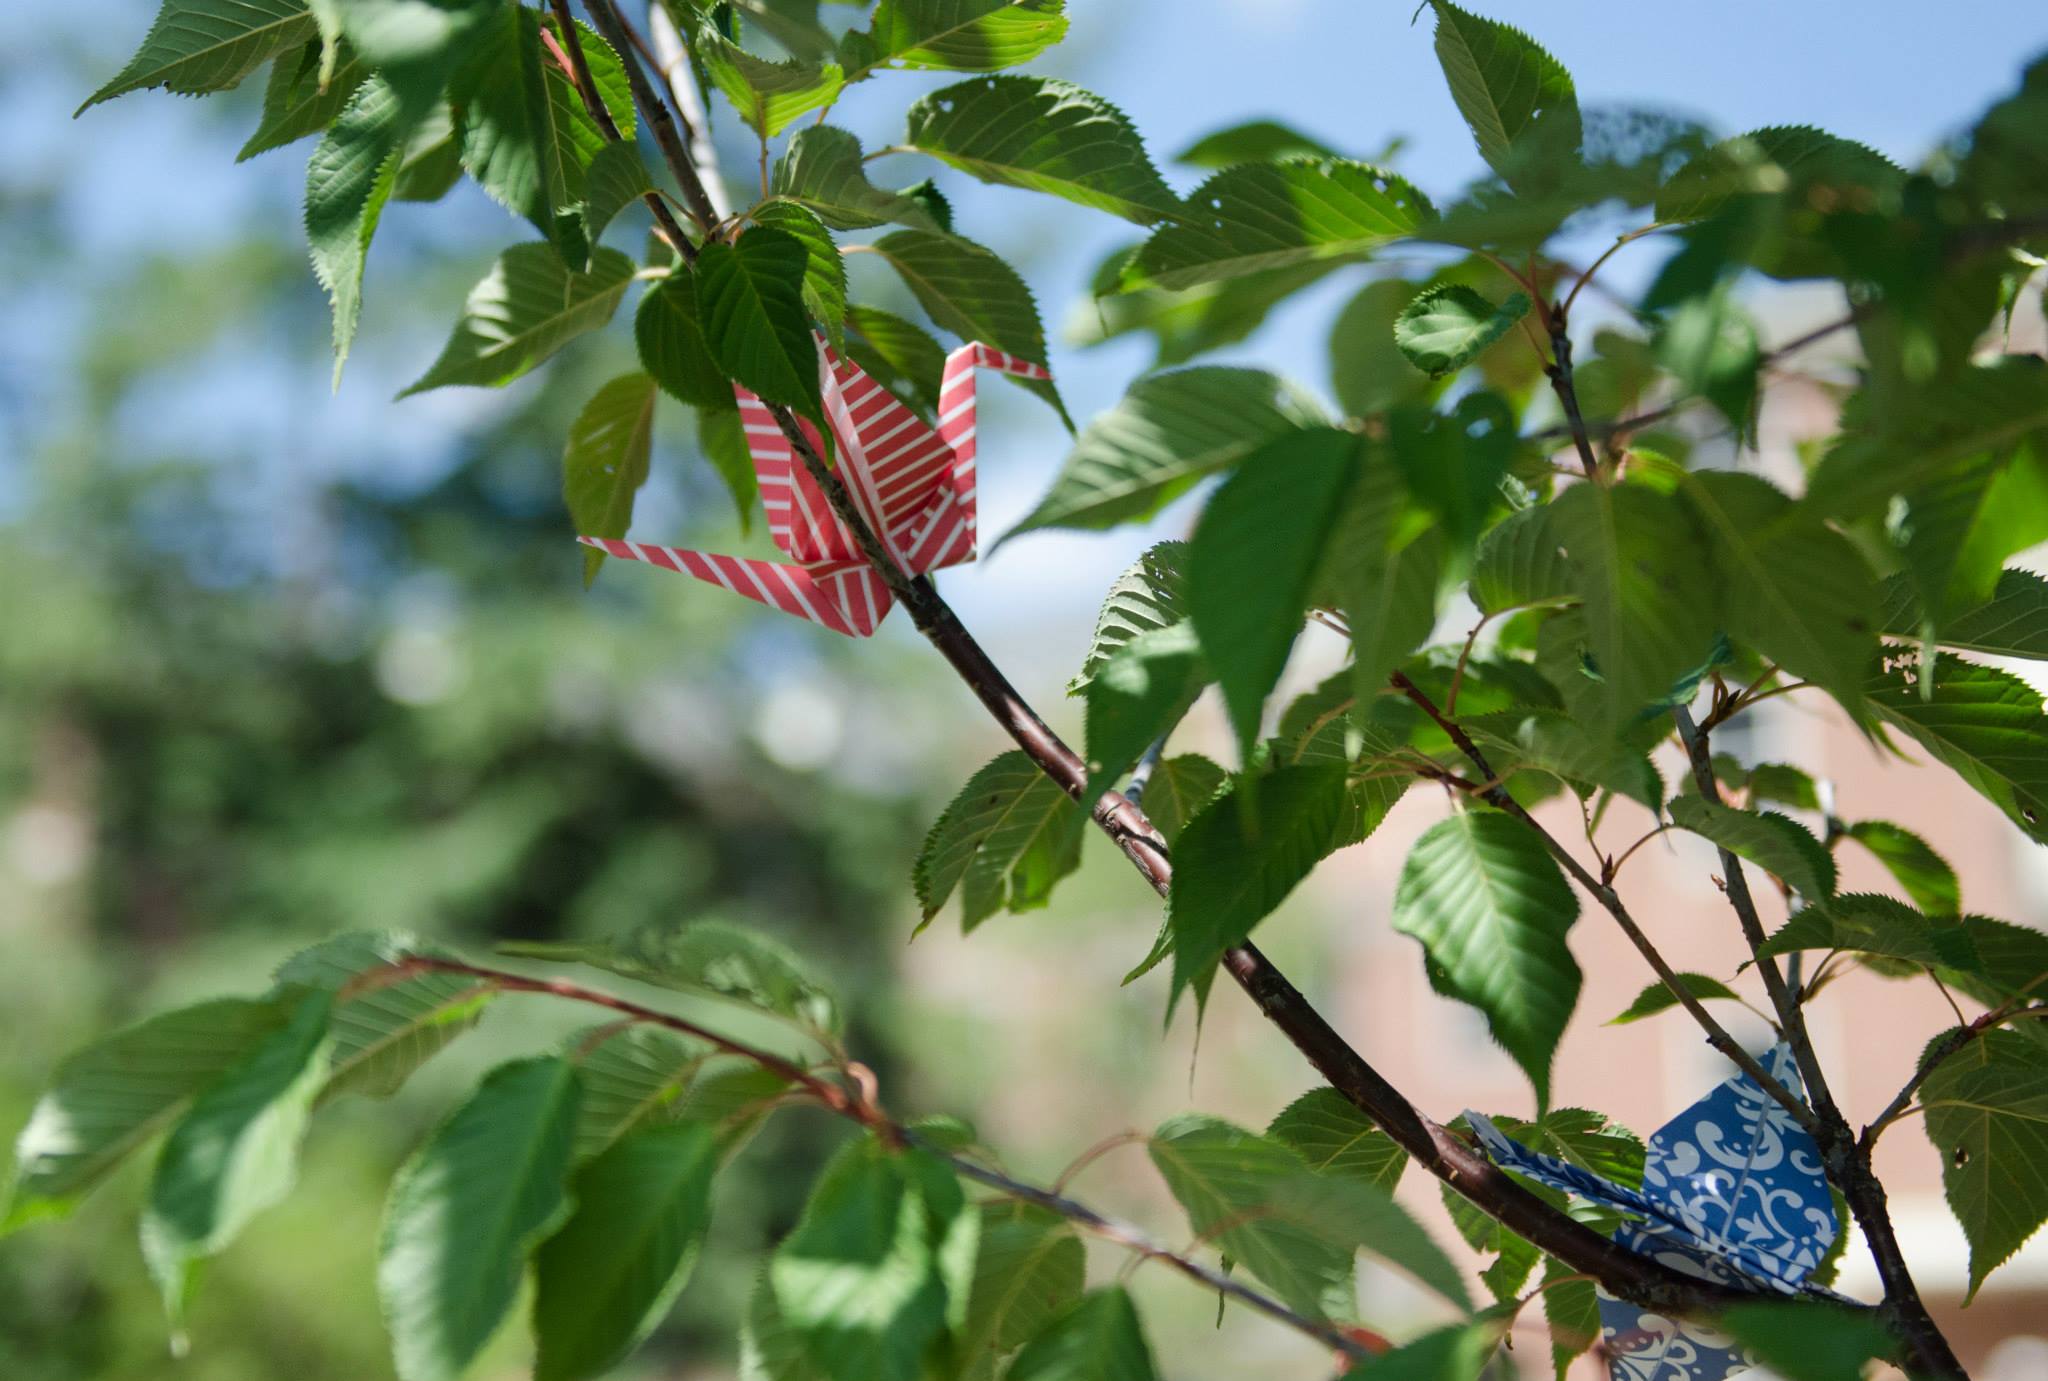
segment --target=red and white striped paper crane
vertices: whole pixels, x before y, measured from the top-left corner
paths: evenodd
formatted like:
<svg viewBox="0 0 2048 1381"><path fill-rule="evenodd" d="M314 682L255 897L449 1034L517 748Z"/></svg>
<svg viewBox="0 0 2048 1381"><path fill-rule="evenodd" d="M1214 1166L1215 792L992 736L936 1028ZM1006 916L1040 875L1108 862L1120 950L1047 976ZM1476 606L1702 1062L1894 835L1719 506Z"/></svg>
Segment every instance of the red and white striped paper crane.
<svg viewBox="0 0 2048 1381"><path fill-rule="evenodd" d="M874 379L820 342L820 379L824 413L837 444L838 467L852 501L902 569L914 575L973 560L976 552L976 369L984 368L1039 381L1051 378L1045 368L976 342L963 345L946 357L934 430ZM892 603L891 595L809 473L796 461L789 443L758 396L734 386L773 541L792 561L781 563L587 536L577 540L610 555L676 570L839 632L864 637L872 634ZM815 447L820 439L809 420L799 423Z"/></svg>

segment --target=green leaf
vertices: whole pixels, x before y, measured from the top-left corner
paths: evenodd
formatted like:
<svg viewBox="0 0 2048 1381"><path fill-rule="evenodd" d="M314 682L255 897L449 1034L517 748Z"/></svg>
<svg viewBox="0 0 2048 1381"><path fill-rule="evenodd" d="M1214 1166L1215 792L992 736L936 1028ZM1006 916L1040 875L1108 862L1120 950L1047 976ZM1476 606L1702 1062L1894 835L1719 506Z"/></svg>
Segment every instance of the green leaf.
<svg viewBox="0 0 2048 1381"><path fill-rule="evenodd" d="M1317 260L1354 258L1416 231L1436 216L1425 196L1398 175L1362 163L1334 159L1237 166L1215 174L1187 198L1181 219L1162 227L1145 243L1125 273L1124 288L1177 288Z"/></svg>
<svg viewBox="0 0 2048 1381"><path fill-rule="evenodd" d="M1437 823L1415 844L1403 866L1394 901L1393 927L1422 944L1434 990L1480 1009L1496 1039L1532 1079L1540 1106L1548 1106L1550 1064L1581 987L1581 973L1566 946L1566 935L1578 912L1578 899L1535 833L1517 819L1491 812L1465 811Z"/></svg>
<svg viewBox="0 0 2048 1381"><path fill-rule="evenodd" d="M520 5L501 10L489 27L476 39L451 83L450 100L460 111L460 163L489 196L542 231L571 266L585 263L588 248L580 215L567 214L581 199L581 165L595 149L577 150L569 127L559 123L583 114L572 108L556 108L550 101L544 74L539 12ZM582 116L594 136L595 126Z"/></svg>
<svg viewBox="0 0 2048 1381"><path fill-rule="evenodd" d="M1399 279L1378 279L1365 285L1342 309L1332 325L1329 340L1332 391L1347 416L1366 417L1426 396L1435 386L1410 361L1394 339L1396 324L1418 292L1415 284Z"/></svg>
<svg viewBox="0 0 2048 1381"><path fill-rule="evenodd" d="M1999 575L1994 593L1987 601L1941 622L1935 630L1935 640L1942 646L1988 654L2048 660L2048 579L2026 570L2006 569ZM1920 605L1909 577L1903 573L1889 578L1883 586L1881 631L1898 637L1919 639L1925 631Z"/></svg>
<svg viewBox="0 0 2048 1381"><path fill-rule="evenodd" d="M1540 1287L1545 1318L1551 1340L1551 1354L1556 1381L1566 1381L1570 1364L1601 1339L1599 1304L1595 1283L1557 1259L1546 1255Z"/></svg>
<svg viewBox="0 0 2048 1381"><path fill-rule="evenodd" d="M453 1381L467 1371L511 1311L519 1292L528 1254L566 1219L572 1207L565 1185L574 1143L579 1088L575 1068L563 1059L532 1058L498 1066L399 1170L388 1202L380 1250L379 1290L401 1381Z"/></svg>
<svg viewBox="0 0 2048 1381"><path fill-rule="evenodd" d="M1331 428L1286 433L1249 455L1209 500L1188 548L1186 602L1189 616L1223 693L1243 753L1258 736L1265 699L1279 679L1302 623L1326 545L1343 509L1345 497L1361 466L1358 437Z"/></svg>
<svg viewBox="0 0 2048 1381"><path fill-rule="evenodd" d="M655 381L646 373L634 372L610 381L598 390L571 424L563 459L564 497L578 534L621 539L630 526L635 496L648 477L656 390ZM594 579L605 554L586 547L584 578L587 587Z"/></svg>
<svg viewBox="0 0 2048 1381"><path fill-rule="evenodd" d="M790 202L772 202L756 208L751 213L757 225L779 230L792 236L804 246L807 256L802 292L804 308L835 342L842 342L847 308L847 282L840 251L822 221L808 209Z"/></svg>
<svg viewBox="0 0 2048 1381"><path fill-rule="evenodd" d="M317 31L305 0L165 0L143 44L124 68L80 106L77 113L131 91L160 87L179 94L200 95L233 87L262 63L311 39Z"/></svg>
<svg viewBox="0 0 2048 1381"><path fill-rule="evenodd" d="M166 1139L156 1165L141 1231L145 1254L175 1328L182 1328L201 1260L222 1250L253 1218L288 1195L296 1179L298 1154L316 1097L327 1076L325 1043L331 996L317 992L301 1000L287 1025L264 1036L246 1055L201 1092Z"/></svg>
<svg viewBox="0 0 2048 1381"><path fill-rule="evenodd" d="M1463 368L1515 326L1528 312L1532 303L1525 293L1515 292L1498 306L1470 287L1457 283L1443 283L1417 294L1400 314L1394 326L1394 339L1399 349L1415 367L1438 379Z"/></svg>
<svg viewBox="0 0 2048 1381"><path fill-rule="evenodd" d="M1443 0L1431 0L1437 19L1435 49L1455 102L1472 133L1480 154L1518 194L1545 190L1575 158L1582 138L1581 117L1571 77L1557 60L1520 31L1500 22L1480 18Z"/></svg>
<svg viewBox="0 0 2048 1381"><path fill-rule="evenodd" d="M1640 484L1583 484L1570 487L1549 506L1549 527L1575 566L1589 652L1599 679L1595 696L1610 731L1669 693L1673 685L1705 659L1716 638L1713 583L1705 544L1688 512L1673 498Z"/></svg>
<svg viewBox="0 0 2048 1381"><path fill-rule="evenodd" d="M812 125L796 132L776 163L771 184L773 194L801 204L835 230L865 229L893 221L937 230L926 211L910 197L878 188L868 180L859 139L848 131L831 125Z"/></svg>
<svg viewBox="0 0 2048 1381"><path fill-rule="evenodd" d="M390 198L397 201L432 202L440 200L461 180L463 173L460 144L453 109L445 103L440 103L412 125L400 151Z"/></svg>
<svg viewBox="0 0 2048 1381"><path fill-rule="evenodd" d="M1616 1025L1629 1024L1679 1006L1679 998L1666 983L1659 981L1646 986L1629 1007L1605 1024ZM1718 979L1698 973L1678 973L1676 977L1678 984L1693 997L1702 1001L1717 999L1740 1000L1738 995Z"/></svg>
<svg viewBox="0 0 2048 1381"><path fill-rule="evenodd" d="M711 1056L710 1046L646 1024L621 1027L601 1027L576 1034L565 1043L564 1053L576 1056L582 1090L575 1152L577 1161L585 1161L641 1130L672 1124L681 1114L686 1095Z"/></svg>
<svg viewBox="0 0 2048 1381"><path fill-rule="evenodd" d="M1516 443L1516 415L1510 404L1498 394L1483 390L1464 395L1449 413L1436 413L1417 407L1396 407L1386 418L1389 442L1386 452L1402 476L1411 495L1438 518L1448 538L1460 552L1470 549L1501 500L1501 482L1514 458Z"/></svg>
<svg viewBox="0 0 2048 1381"><path fill-rule="evenodd" d="M1236 464L1269 441L1324 421L1313 402L1274 375L1254 370L1201 366L1146 376L1135 383L1116 407L1094 419L1080 435L1047 496L1004 540L1034 529L1056 527L1100 529L1149 516L1212 471Z"/></svg>
<svg viewBox="0 0 2048 1381"><path fill-rule="evenodd" d="M936 414L946 352L939 342L920 326L880 309L850 304L848 309L846 353L855 364L912 408L928 419Z"/></svg>
<svg viewBox="0 0 2048 1381"><path fill-rule="evenodd" d="M1336 833L1346 803L1345 768L1319 765L1283 768L1257 781L1255 792L1239 782L1186 825L1177 844L1168 915L1174 959L1169 1012L1183 990L1194 985L1199 1000L1205 997L1214 966L1226 950L1247 938L1259 922L1274 911L1337 842Z"/></svg>
<svg viewBox="0 0 2048 1381"><path fill-rule="evenodd" d="M925 924L935 917L957 886L961 892L963 931L969 931L1001 909L1021 912L1046 905L1054 884L1078 866L1081 837L1086 818L1080 807L1022 752L1014 750L998 756L975 773L933 825L914 864L913 881Z"/></svg>
<svg viewBox="0 0 2048 1381"><path fill-rule="evenodd" d="M1897 881L1917 908L1933 916L1956 915L1961 909L1959 881L1952 867L1919 836L1893 823L1873 820L1847 825L1842 832L1865 847Z"/></svg>
<svg viewBox="0 0 2048 1381"><path fill-rule="evenodd" d="M873 243L870 248L891 264L935 325L968 341L979 341L1027 361L1043 363L1047 357L1043 331L1032 293L1013 268L991 251L964 238L935 231L914 229L897 231ZM1051 382L1040 380L1016 380L1023 387L1045 400L1067 421L1065 410Z"/></svg>
<svg viewBox="0 0 2048 1381"><path fill-rule="evenodd" d="M725 94L741 117L764 140L774 136L797 117L835 102L843 84L844 74L838 63L813 63L795 60L776 62L756 56L727 39L707 16L698 23L690 50L715 85Z"/></svg>
<svg viewBox="0 0 2048 1381"><path fill-rule="evenodd" d="M1960 179L1966 188L2001 208L2009 216L2036 214L2043 208L2043 186L2048 184L2048 139L2043 136L2043 112L2048 109L2048 66L2037 57L2024 70L2018 90L1986 112L1969 135L1969 150L1960 169Z"/></svg>
<svg viewBox="0 0 2048 1381"><path fill-rule="evenodd" d="M1365 704L1382 690L1390 673L1435 627L1446 547L1442 532L1415 509L1404 481L1382 447L1373 449L1351 489L1346 511L1328 544L1330 558L1321 577L1322 597L1341 606L1349 623L1353 656L1354 694Z"/></svg>
<svg viewBox="0 0 2048 1381"><path fill-rule="evenodd" d="M15 1170L8 1206L0 1231L9 1231L42 1218L65 1216L134 1152L183 1116L193 1099L288 1021L294 1005L270 1000L220 999L160 1014L94 1042L62 1061L15 1143Z"/></svg>
<svg viewBox="0 0 2048 1381"><path fill-rule="evenodd" d="M741 417L736 407L700 407L697 412L697 439L700 452L721 478L733 498L742 533L750 531L759 484Z"/></svg>
<svg viewBox="0 0 2048 1381"><path fill-rule="evenodd" d="M1317 1317L1356 1312L1351 1296L1353 1255L1362 1248L1406 1272L1463 1309L1471 1303L1460 1271L1422 1229L1387 1193L1356 1177L1315 1174L1296 1151L1280 1142L1202 1114L1184 1114L1163 1124L1148 1143L1153 1161L1200 1238L1217 1245L1296 1310Z"/></svg>
<svg viewBox="0 0 2048 1381"><path fill-rule="evenodd" d="M1066 1221L1050 1211L1019 1201L994 1200L982 1204L979 1244L968 1308L958 1352L961 1375L975 1375L979 1367L993 1373L996 1363L1038 1335L1082 1293L1085 1283L1085 1252L1080 1238Z"/></svg>
<svg viewBox="0 0 2048 1381"><path fill-rule="evenodd" d="M369 74L367 66L352 53L337 62L334 70L323 78L320 60L321 45L317 39L307 42L299 52L282 52L275 60L266 87L259 126L236 155L237 163L326 129L334 121Z"/></svg>
<svg viewBox="0 0 2048 1381"><path fill-rule="evenodd" d="M1599 736L1559 710L1512 710L1460 717L1460 724L1480 743L1496 773L1505 775L1525 769L1547 773L1587 793L1599 788L1637 801L1655 812L1663 805L1663 783L1654 765L1643 753L1617 740Z"/></svg>
<svg viewBox="0 0 2048 1381"><path fill-rule="evenodd" d="M931 93L910 108L905 144L987 182L1045 192L1146 225L1176 215L1181 205L1150 162L1139 135L1123 112L1094 93L1055 78L1000 76L973 79Z"/></svg>
<svg viewBox="0 0 2048 1381"><path fill-rule="evenodd" d="M357 88L308 162L304 218L315 276L328 293L332 307L336 383L347 357L360 315L362 282L367 251L396 178L407 126L397 95L381 76L372 76Z"/></svg>
<svg viewBox="0 0 2048 1381"><path fill-rule="evenodd" d="M1574 596L1577 574L1551 524L1550 506L1540 503L1509 515L1483 535L1477 549L1470 589L1475 604L1487 615L1497 615L1508 610L1565 601Z"/></svg>
<svg viewBox="0 0 2048 1381"><path fill-rule="evenodd" d="M1535 1122L1511 1117L1494 1118L1499 1128L1524 1145L1630 1188L1640 1187L1644 1179L1645 1149L1641 1139L1597 1111L1570 1107L1552 1109Z"/></svg>
<svg viewBox="0 0 2048 1381"><path fill-rule="evenodd" d="M1847 517L1883 512L1891 498L1980 458L2028 441L2037 455L2048 445L2048 369L2037 358L2008 355L1993 363L1970 366L1903 397L1855 395L1844 414L1839 438L1814 471L1807 491L1809 504L1832 516Z"/></svg>
<svg viewBox="0 0 2048 1381"><path fill-rule="evenodd" d="M638 1132L621 1139L577 1171L571 1186L574 1214L536 1253L533 1324L538 1346L535 1381L575 1381L603 1374L624 1358L663 1318L688 1279L709 1225L711 1183L718 1157L713 1129L703 1124L679 1123Z"/></svg>
<svg viewBox="0 0 2048 1381"><path fill-rule="evenodd" d="M1018 1355L1006 1374L1008 1381L1152 1381L1157 1373L1132 1300L1123 1286L1096 1289L1072 1305L1032 1340Z"/></svg>
<svg viewBox="0 0 2048 1381"><path fill-rule="evenodd" d="M1185 825L1215 799L1228 774L1214 762L1198 754L1183 754L1162 759L1155 767L1144 788L1140 806L1170 846L1176 841Z"/></svg>
<svg viewBox="0 0 2048 1381"><path fill-rule="evenodd" d="M2048 842L2048 722L2044 722L2042 698L2022 680L2002 671L1943 656L1931 671L1903 665L1875 673L1866 690L1879 721L1906 734L2003 811L2035 842Z"/></svg>
<svg viewBox="0 0 2048 1381"><path fill-rule="evenodd" d="M1355 1365L1346 1373L1347 1381L1475 1381L1498 1352L1504 1324L1488 1316L1474 1321L1443 1326L1387 1353Z"/></svg>
<svg viewBox="0 0 2048 1381"><path fill-rule="evenodd" d="M387 932L338 935L299 952L279 967L276 977L278 995L290 998L308 991L331 993L335 998L328 1020L327 1082L320 1096L322 1101L347 1093L383 1098L397 1091L418 1067L475 1025L497 989L491 981L457 973L392 968L408 955L434 952L409 934Z"/></svg>
<svg viewBox="0 0 2048 1381"><path fill-rule="evenodd" d="M656 189L636 146L623 141L605 143L593 156L585 173L584 233L587 243L595 246L606 229L624 209Z"/></svg>
<svg viewBox="0 0 2048 1381"><path fill-rule="evenodd" d="M1759 401L1759 374L1763 361L1755 325L1734 301L1732 292L1724 285L1711 293L1682 300L1659 325L1655 342L1656 360L1685 394L1703 397L1727 420L1739 438L1753 442Z"/></svg>
<svg viewBox="0 0 2048 1381"><path fill-rule="evenodd" d="M1734 196L1779 196L1792 205L1804 204L1817 188L1834 194L1826 199L1838 205L1871 204L1868 190L1893 190L1904 179L1900 169L1881 154L1861 144L1810 126L1780 126L1757 129L1722 141L1694 156L1658 190L1654 210L1659 222L1700 221L1720 209Z"/></svg>
<svg viewBox="0 0 2048 1381"><path fill-rule="evenodd" d="M507 942L498 946L503 953L555 962L581 962L637 980L682 991L705 992L761 1009L825 1033L840 1029L839 1005L830 991L806 975L792 950L762 931L718 920L697 920L679 926L654 922L602 942Z"/></svg>
<svg viewBox="0 0 2048 1381"><path fill-rule="evenodd" d="M1926 1132L1941 1160L1947 1201L1963 1228L1971 1249L1969 1299L1991 1271L2011 1257L2048 1218L2048 1183L2038 1170L2048 1159L2048 1052L2037 1042L2011 1031L1990 1029L1935 1069L1919 1089Z"/></svg>
<svg viewBox="0 0 2048 1381"><path fill-rule="evenodd" d="M767 1273L779 1315L798 1340L805 1360L833 1381L917 1381L927 1345L949 1326L963 1323L969 1303L979 1215L967 1201L949 1167L922 1150L891 1151L866 1136L846 1146L819 1177L796 1230L776 1249Z"/></svg>
<svg viewBox="0 0 2048 1381"><path fill-rule="evenodd" d="M1683 472L1681 494L1707 536L1722 583L1722 608L1727 634L1777 662L1785 671L1823 686L1854 715L1860 712L1863 682L1876 649L1879 592L1868 565L1853 543L1760 477L1732 472Z"/></svg>
<svg viewBox="0 0 2048 1381"><path fill-rule="evenodd" d="M461 318L437 362L400 397L450 385L502 386L525 373L574 338L604 326L613 315L634 272L633 261L617 251L601 248L593 251L590 273L570 271L550 245L526 242L507 249L469 295Z"/></svg>
<svg viewBox="0 0 2048 1381"><path fill-rule="evenodd" d="M804 243L782 230L760 226L747 229L732 245L713 241L701 247L696 264L696 291L704 336L723 371L764 399L816 416L821 408L817 346L803 297L811 256Z"/></svg>
<svg viewBox="0 0 2048 1381"><path fill-rule="evenodd" d="M1199 168L1220 169L1246 163L1279 162L1299 158L1335 158L1340 156L1335 149L1286 124L1268 119L1255 119L1227 126L1197 140L1174 157L1174 161Z"/></svg>
<svg viewBox="0 0 2048 1381"><path fill-rule="evenodd" d="M1812 777L1800 769L1779 763L1762 763L1749 770L1747 782L1749 801L1752 805L1765 801L1776 801L1799 809L1821 811L1819 790Z"/></svg>
<svg viewBox="0 0 2048 1381"><path fill-rule="evenodd" d="M1833 858L1819 840L1798 823L1778 813L1745 811L1709 802L1690 793L1677 796L1668 804L1671 817L1678 826L1712 841L1720 848L1762 868L1785 883L1808 902L1824 902L1835 893L1836 873Z"/></svg>
<svg viewBox="0 0 2048 1381"><path fill-rule="evenodd" d="M682 402L698 408L731 411L735 402L731 383L715 357L704 333L696 281L691 267L680 264L644 294L635 315L635 338L641 365L663 389Z"/></svg>
<svg viewBox="0 0 2048 1381"><path fill-rule="evenodd" d="M1137 636L1181 622L1187 617L1184 594L1188 544L1179 540L1155 544L1117 578L1104 598L1081 670L1067 685L1068 695L1080 694L1110 660Z"/></svg>
<svg viewBox="0 0 2048 1381"><path fill-rule="evenodd" d="M881 0L866 32L849 32L841 41L840 58L850 82L865 78L878 68L891 66L968 71L992 71L1024 63L1062 40L1067 28L1063 0Z"/></svg>
<svg viewBox="0 0 2048 1381"><path fill-rule="evenodd" d="M1183 623L1141 634L1128 642L1088 684L1085 740L1089 777L1081 795L1091 802L1131 770L1153 743L1170 733L1213 677L1191 624Z"/></svg>
<svg viewBox="0 0 2048 1381"><path fill-rule="evenodd" d="M1788 1381L1861 1381L1869 1362L1892 1360L1898 1344L1884 1326L1874 1318L1827 1304L1775 1302L1741 1304L1723 1313L1719 1324L1774 1374Z"/></svg>
<svg viewBox="0 0 2048 1381"><path fill-rule="evenodd" d="M1275 1117L1266 1136L1292 1148L1318 1174L1354 1179L1391 1195L1408 1162L1408 1154L1338 1091L1332 1088L1317 1088L1302 1095Z"/></svg>
<svg viewBox="0 0 2048 1381"><path fill-rule="evenodd" d="M1768 938L1759 953L1768 956L1814 949L1841 949L1893 959L1913 965L1953 970L1983 980L1987 974L1974 939L1985 921L1977 917L1928 917L1893 898L1875 894L1847 894L1824 905L1804 907Z"/></svg>

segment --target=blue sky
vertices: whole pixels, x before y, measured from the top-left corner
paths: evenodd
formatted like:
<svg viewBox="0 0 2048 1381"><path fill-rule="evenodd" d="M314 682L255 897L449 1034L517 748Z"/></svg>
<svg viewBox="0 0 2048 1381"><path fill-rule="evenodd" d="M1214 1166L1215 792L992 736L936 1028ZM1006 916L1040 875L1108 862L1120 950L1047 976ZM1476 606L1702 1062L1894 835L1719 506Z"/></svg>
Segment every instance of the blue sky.
<svg viewBox="0 0 2048 1381"><path fill-rule="evenodd" d="M69 0L65 5L0 5L0 116L12 135L0 147L0 214L11 214L22 189L61 184L56 216L74 251L59 263L28 264L0 250L0 441L17 450L64 388L59 347L78 329L74 290L111 266L160 250L200 252L261 227L295 235L306 144L236 167L230 160L251 113L146 92L71 118L92 76L112 72L149 26L150 0ZM2035 0L1981 0L1966 6L1730 0L1700 4L1504 0L1481 11L1529 28L1574 74L1582 102L1648 105L1692 115L1727 133L1767 124L1816 123L1911 163L2014 83L2025 58L2048 49L2048 7ZM1412 5L1311 0L1071 0L1073 37L1037 66L1089 86L1129 111L1177 188L1191 187L1198 175L1166 161L1196 136L1242 117L1282 117L1342 149L1368 152L1404 135L1399 169L1440 199L1481 170L1434 62L1427 17L1411 23ZM166 389L132 425L196 453L255 435L273 440L277 463L239 493L234 522L286 528L274 505L308 502L320 476L342 473L416 479L431 475L452 433L505 401L491 392L452 390L392 405L394 388L431 355L455 306L379 299L379 258L415 252L468 258L479 275L493 252L528 232L471 192L447 212L399 207L372 254L363 347L338 395L316 368L302 378L261 341L208 355L185 384ZM1144 542L1129 531L1095 537L1039 535L948 581L967 614L1014 627L1017 648L1050 632L1061 666L1079 649L1093 599ZM1114 218L943 173L963 229L1022 263L1056 338L1098 257L1136 232ZM991 387L984 435L985 531L1001 531L1048 483L1066 444L1050 413L1015 391ZM1323 386L1322 336L1354 278L1305 297L1227 358L1265 363ZM1078 352L1056 342L1052 362L1077 418L1110 405L1150 356L1134 343ZM856 91L833 116L873 146L893 139L910 94L950 78L891 74ZM732 167L751 164L743 130L726 118L722 135ZM911 181L928 170L906 159L878 165L877 174ZM1656 261L1648 246L1614 270L1625 281ZM675 521L657 505L649 522Z"/></svg>

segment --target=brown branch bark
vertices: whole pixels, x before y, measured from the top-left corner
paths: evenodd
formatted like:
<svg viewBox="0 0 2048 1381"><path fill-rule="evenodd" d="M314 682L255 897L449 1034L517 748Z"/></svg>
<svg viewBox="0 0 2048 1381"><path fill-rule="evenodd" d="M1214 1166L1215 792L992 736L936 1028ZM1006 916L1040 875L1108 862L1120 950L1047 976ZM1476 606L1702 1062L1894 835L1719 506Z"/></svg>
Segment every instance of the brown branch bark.
<svg viewBox="0 0 2048 1381"><path fill-rule="evenodd" d="M694 215L708 229L720 219L692 163L669 106L654 87L642 67L625 22L611 0L586 0L586 7L597 30L616 51L627 76L636 108L648 125L656 143Z"/></svg>
<svg viewBox="0 0 2048 1381"><path fill-rule="evenodd" d="M1810 1039L1799 999L1787 985L1773 957L1761 954L1766 935L1739 859L1726 848L1718 849L1727 895L1811 1099L1815 1124L1811 1128L1830 1179L1837 1185L1863 1232L1885 1291L1885 1309L1906 1346L1913 1371L1930 1379L1966 1379L1967 1375L1921 1297L1890 1218L1884 1187L1873 1171L1868 1145L1859 1142L1835 1101ZM1680 706L1673 713L1702 799L1719 805L1723 800L1712 767L1710 737L1695 725L1687 708Z"/></svg>

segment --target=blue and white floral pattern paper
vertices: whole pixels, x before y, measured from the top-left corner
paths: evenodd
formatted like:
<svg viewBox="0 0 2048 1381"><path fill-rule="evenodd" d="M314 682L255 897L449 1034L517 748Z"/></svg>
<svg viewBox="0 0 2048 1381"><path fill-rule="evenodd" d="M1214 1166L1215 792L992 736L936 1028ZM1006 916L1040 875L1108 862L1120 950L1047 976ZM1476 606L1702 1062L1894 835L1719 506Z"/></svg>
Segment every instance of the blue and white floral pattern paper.
<svg viewBox="0 0 2048 1381"><path fill-rule="evenodd" d="M1467 1118L1488 1156L1505 1169L1628 1215L1615 1240L1682 1273L1738 1286L1833 1297L1808 1281L1840 1230L1816 1145L1789 1113L1748 1076L1739 1072L1659 1130L1648 1143L1642 1189L1634 1190L1510 1140L1488 1118L1468 1111ZM1733 1340L1706 1325L1651 1313L1601 1292L1600 1313L1612 1381L1721 1381L1752 1366ZM1796 1093L1803 1089L1789 1049L1780 1044L1761 1061L1770 1074Z"/></svg>

